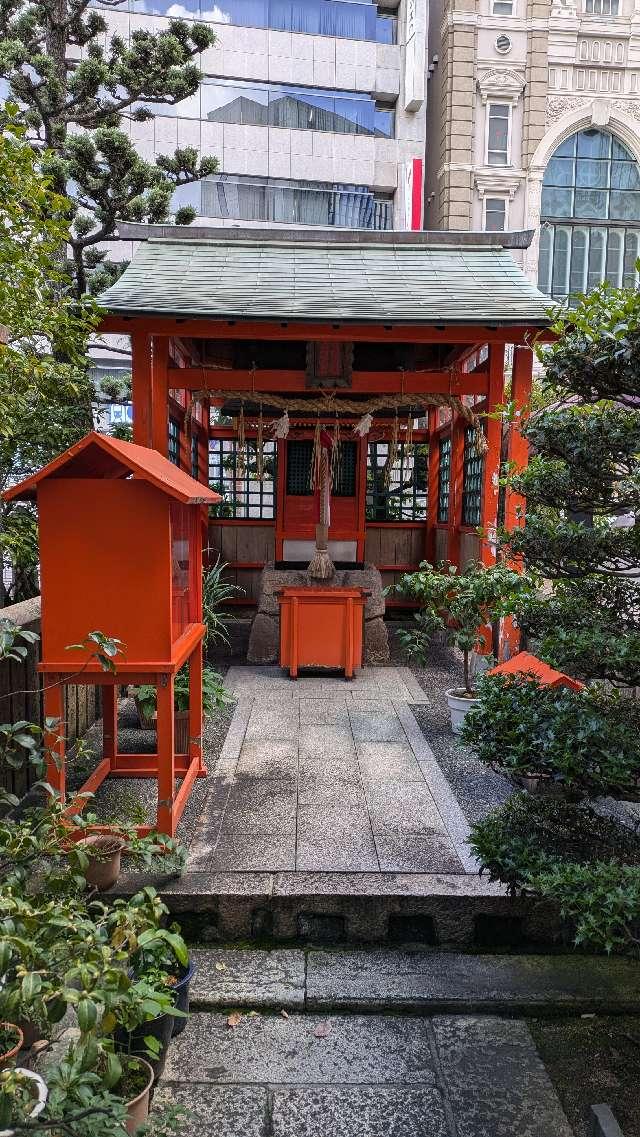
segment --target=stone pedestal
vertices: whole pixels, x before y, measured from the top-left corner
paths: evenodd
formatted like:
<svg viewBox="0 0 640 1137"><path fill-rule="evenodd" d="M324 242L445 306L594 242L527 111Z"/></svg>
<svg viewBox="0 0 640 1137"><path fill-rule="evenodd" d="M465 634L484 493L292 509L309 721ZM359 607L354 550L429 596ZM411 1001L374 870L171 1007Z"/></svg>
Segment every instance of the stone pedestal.
<svg viewBox="0 0 640 1137"><path fill-rule="evenodd" d="M267 563L262 573L257 612L252 624L246 661L253 664L269 664L277 662L279 657L280 617L277 592L284 587L325 587L362 588L371 592L366 599L363 661L365 665L388 665L390 658L387 631L384 621L385 603L380 573L373 564L366 563L363 569L337 569L331 581L317 581L310 579L305 568L290 570L276 569L273 563Z"/></svg>

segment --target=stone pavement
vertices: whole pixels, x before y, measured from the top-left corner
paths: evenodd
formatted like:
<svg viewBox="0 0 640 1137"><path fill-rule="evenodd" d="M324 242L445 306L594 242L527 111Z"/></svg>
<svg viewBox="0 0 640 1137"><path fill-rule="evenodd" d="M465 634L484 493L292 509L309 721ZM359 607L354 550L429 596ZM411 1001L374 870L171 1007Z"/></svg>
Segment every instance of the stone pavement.
<svg viewBox="0 0 640 1137"><path fill-rule="evenodd" d="M428 1018L395 1015L267 1014L252 1012L244 1014L192 1013L185 1030L172 1044L154 1104L181 1103L187 1115L180 1137L507 1137L573 1137L568 1124L524 1022L487 1016L436 1016Z"/></svg>
<svg viewBox="0 0 640 1137"><path fill-rule="evenodd" d="M187 873L239 872L474 873L477 867L466 845L468 825L409 707L427 699L409 670L398 667L364 668L351 683L339 677L302 678L292 682L279 667L240 667L229 670L225 684L239 699L223 750L217 762L187 866Z"/></svg>

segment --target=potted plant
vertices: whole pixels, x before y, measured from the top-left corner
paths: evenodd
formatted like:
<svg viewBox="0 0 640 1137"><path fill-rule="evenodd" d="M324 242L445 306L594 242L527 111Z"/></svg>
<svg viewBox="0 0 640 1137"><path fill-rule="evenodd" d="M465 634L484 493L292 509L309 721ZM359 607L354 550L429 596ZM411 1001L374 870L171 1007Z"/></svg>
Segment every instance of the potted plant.
<svg viewBox="0 0 640 1137"><path fill-rule="evenodd" d="M47 1100L47 1087L43 1079L38 1073L22 1068L4 1069L0 1075L0 1137L14 1137L14 1126L19 1124L22 1128L27 1122L33 1122L44 1111Z"/></svg>
<svg viewBox="0 0 640 1137"><path fill-rule="evenodd" d="M177 753L188 753L189 674L188 665L184 665L177 674L174 683L174 710L175 748ZM206 664L203 670L202 690L203 702L203 711L205 716L211 715L215 707L221 707L233 701L224 687L222 676ZM139 717L140 725L145 729L156 729L157 694L156 687L147 683L132 689Z"/></svg>
<svg viewBox="0 0 640 1137"><path fill-rule="evenodd" d="M172 1038L181 1033L185 1029L189 1008L190 983L195 972L195 965L190 959L187 946L181 935L177 924L173 924L168 928L150 928L138 937L138 947L131 960L133 974L169 988L172 994L176 1011L172 1026Z"/></svg>
<svg viewBox="0 0 640 1137"><path fill-rule="evenodd" d="M20 1027L14 1024L5 1022L0 1022L0 1070L9 1065L23 1047L24 1041L24 1034Z"/></svg>
<svg viewBox="0 0 640 1137"><path fill-rule="evenodd" d="M400 640L407 654L424 664L427 659L432 638L435 632L443 633L447 641L462 653L464 686L446 691L453 733L460 734L467 711L478 703L477 692L470 665L471 652L487 646L483 629L497 619L513 612L516 599L532 587L526 576L501 563L486 567L472 562L461 571L455 565L442 564L436 567L423 561L416 573L403 574L394 590L419 602L420 608L414 617L417 627L399 632Z"/></svg>
<svg viewBox="0 0 640 1137"><path fill-rule="evenodd" d="M82 869L87 885L97 888L101 892L108 891L116 882L121 872L121 858L126 842L123 837L111 832L104 832L91 834L81 838L76 843L76 849L86 861Z"/></svg>
<svg viewBox="0 0 640 1137"><path fill-rule="evenodd" d="M141 1056L130 1055L121 1060L122 1073L120 1078L113 1087L113 1093L124 1101L127 1114L125 1126L129 1135L135 1134L139 1126L147 1120L149 1113L151 1092L154 1081L154 1071L149 1062Z"/></svg>

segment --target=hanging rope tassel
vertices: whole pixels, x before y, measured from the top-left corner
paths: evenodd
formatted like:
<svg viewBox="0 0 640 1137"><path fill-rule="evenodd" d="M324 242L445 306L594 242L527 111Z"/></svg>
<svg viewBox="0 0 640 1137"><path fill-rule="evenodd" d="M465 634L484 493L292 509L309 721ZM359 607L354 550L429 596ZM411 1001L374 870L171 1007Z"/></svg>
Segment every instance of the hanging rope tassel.
<svg viewBox="0 0 640 1137"><path fill-rule="evenodd" d="M265 473L264 464L263 420L262 402L259 406L259 414L257 426L256 449L256 477L259 482L263 482Z"/></svg>
<svg viewBox="0 0 640 1137"><path fill-rule="evenodd" d="M328 550L328 535L330 523L331 461L329 451L333 449L333 439L326 431L321 431L318 422L316 430L318 436L319 448L318 484L317 488L318 500L318 522L316 526L316 547L314 555L308 567L308 574L312 579L327 580L334 576L335 569Z"/></svg>
<svg viewBox="0 0 640 1137"><path fill-rule="evenodd" d="M342 450L340 436L340 428L337 419L333 428L333 437L331 459L331 486L333 487L338 484L342 454Z"/></svg>
<svg viewBox="0 0 640 1137"><path fill-rule="evenodd" d="M369 434L373 421L373 417L371 413L365 413L355 425L353 429L354 434L361 438Z"/></svg>
<svg viewBox="0 0 640 1137"><path fill-rule="evenodd" d="M321 428L320 421L318 416L315 427L313 441L311 464L311 488L316 491L320 485L322 448L321 439Z"/></svg>
<svg viewBox="0 0 640 1137"><path fill-rule="evenodd" d="M405 435L405 453L408 458L413 454L413 436L414 420L410 409L408 416Z"/></svg>
<svg viewBox="0 0 640 1137"><path fill-rule="evenodd" d="M394 417L394 422L391 439L390 439L387 457L383 472L383 479L384 487L388 490L390 484L393 467L397 459L399 430L397 410Z"/></svg>
<svg viewBox="0 0 640 1137"><path fill-rule="evenodd" d="M245 433L244 402L241 402L241 406L237 430L237 474L240 479L245 478L246 470Z"/></svg>
<svg viewBox="0 0 640 1137"><path fill-rule="evenodd" d="M286 408L283 415L272 423L271 428L274 438L285 438L289 435L290 425L288 410Z"/></svg>

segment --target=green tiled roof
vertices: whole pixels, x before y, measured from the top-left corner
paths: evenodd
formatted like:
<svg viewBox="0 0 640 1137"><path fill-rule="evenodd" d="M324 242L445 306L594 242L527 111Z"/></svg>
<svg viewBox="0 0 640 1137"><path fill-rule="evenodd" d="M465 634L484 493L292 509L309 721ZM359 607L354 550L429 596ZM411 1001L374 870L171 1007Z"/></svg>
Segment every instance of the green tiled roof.
<svg viewBox="0 0 640 1137"><path fill-rule="evenodd" d="M209 237L155 237L141 243L123 276L98 298L102 306L112 313L147 314L218 318L378 322L422 324L459 323L546 325L548 301L523 274L510 252L485 235L439 233L432 242L428 234L388 235L386 240L373 241L357 236L350 239L308 239L300 232L296 240L281 240L266 232L247 238L216 236Z"/></svg>

